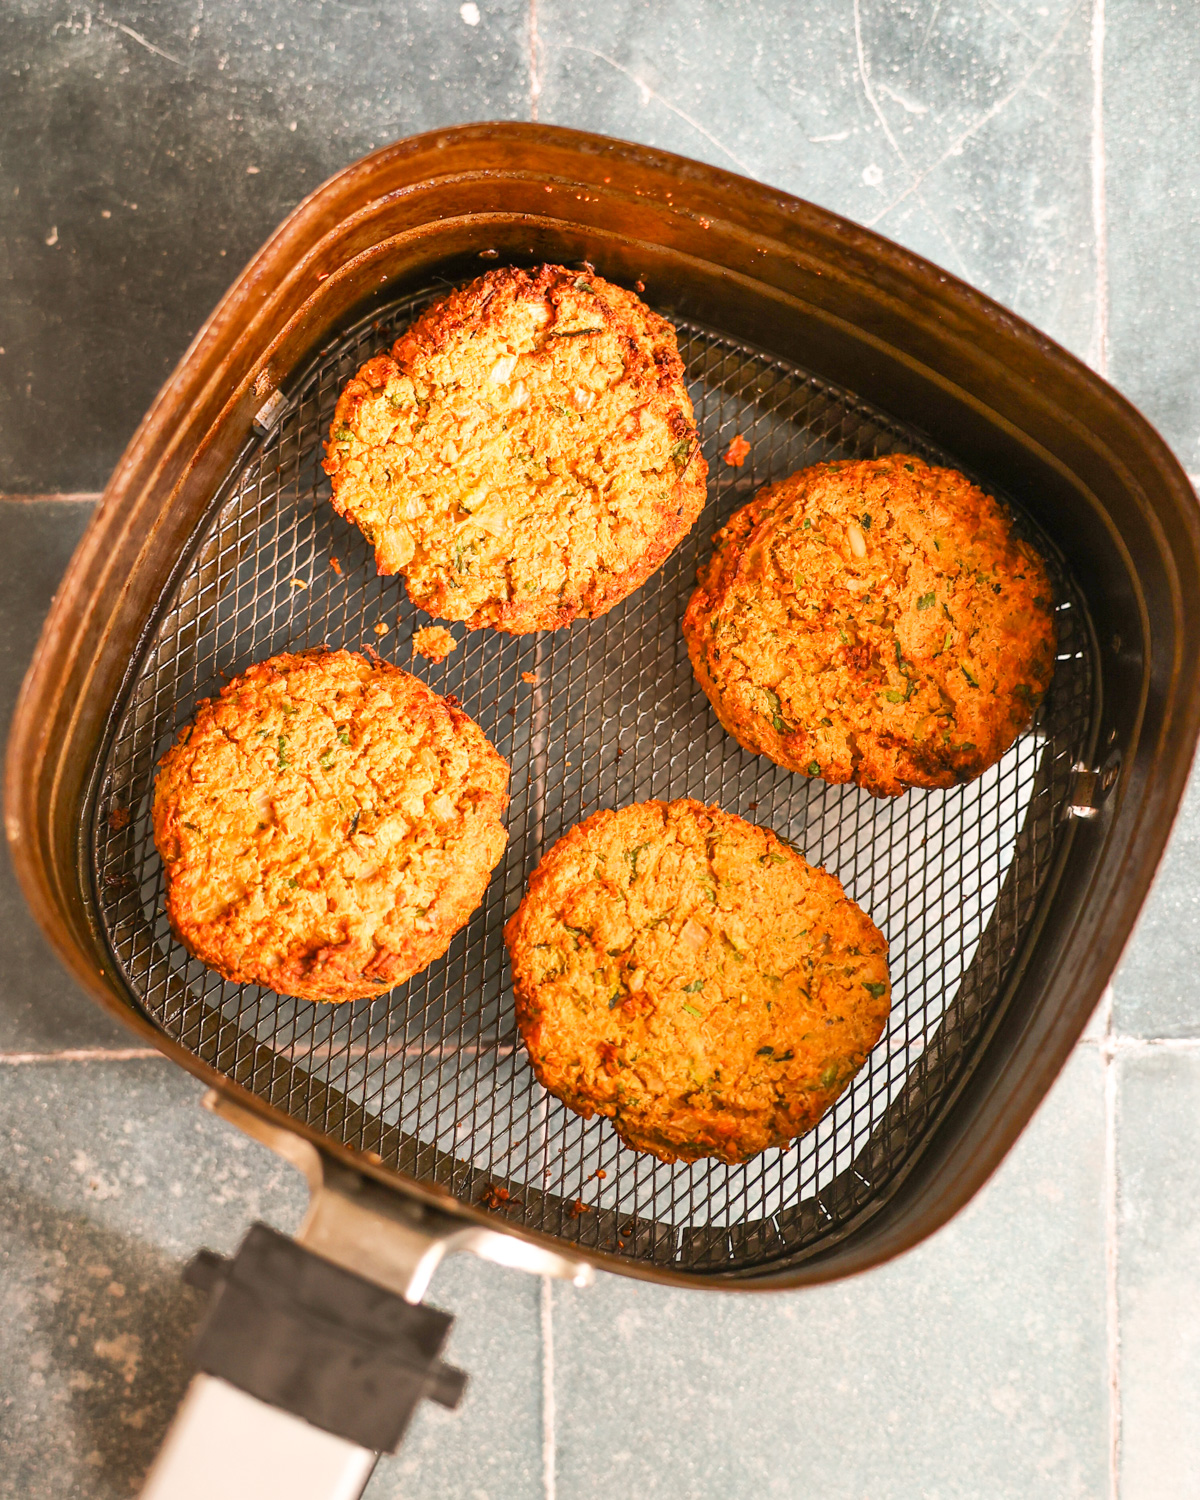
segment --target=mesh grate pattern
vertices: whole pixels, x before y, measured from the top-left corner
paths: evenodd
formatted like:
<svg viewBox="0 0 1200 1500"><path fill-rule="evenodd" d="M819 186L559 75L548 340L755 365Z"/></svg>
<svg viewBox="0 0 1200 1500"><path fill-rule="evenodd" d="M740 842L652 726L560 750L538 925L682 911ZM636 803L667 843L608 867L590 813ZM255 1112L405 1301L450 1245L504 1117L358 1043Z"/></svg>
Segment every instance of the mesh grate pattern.
<svg viewBox="0 0 1200 1500"><path fill-rule="evenodd" d="M386 347L432 293L426 291L354 326L302 376L276 428L230 476L161 610L110 736L91 819L96 897L111 950L134 1001L156 1024L218 1070L320 1131L522 1224L597 1249L680 1269L733 1274L804 1259L884 1200L978 1054L1016 953L1037 912L1059 841L1071 768L1084 752L1094 705L1090 635L1081 596L1048 540L1014 509L1055 573L1060 637L1058 671L1034 726L985 777L951 792L911 792L894 803L794 776L740 748L719 726L691 672L679 627L700 551L720 522L761 485L820 459L914 450L934 462L954 460L846 393L709 330L680 324L680 340L710 471L709 504L699 524L650 583L598 621L520 639L453 627L460 646L441 666L414 666L437 691L455 694L512 765L509 845L480 909L439 963L377 1000L329 1008L222 981L173 942L163 911L163 875L149 819L155 765L197 703L255 660L287 648L372 646L411 669L409 639L418 619L398 580L377 577L366 541L333 512L319 458L340 387L366 357ZM682 795L698 798L771 826L836 875L888 936L895 998L889 1026L858 1077L816 1128L789 1152L771 1151L744 1165L664 1165L621 1147L607 1121L583 1122L537 1085L515 1031L501 932L543 850L596 808ZM739 431L753 446L744 469L728 468L719 457Z"/></svg>

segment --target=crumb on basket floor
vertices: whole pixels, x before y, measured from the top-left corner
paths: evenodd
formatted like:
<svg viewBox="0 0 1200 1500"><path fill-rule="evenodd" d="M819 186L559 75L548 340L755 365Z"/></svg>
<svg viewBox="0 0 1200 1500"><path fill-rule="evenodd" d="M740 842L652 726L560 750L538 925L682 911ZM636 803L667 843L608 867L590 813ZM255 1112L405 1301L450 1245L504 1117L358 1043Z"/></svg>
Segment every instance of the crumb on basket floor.
<svg viewBox="0 0 1200 1500"><path fill-rule="evenodd" d="M508 1189L500 1185L489 1183L483 1189L480 1200L484 1207L492 1210L496 1210L504 1206L519 1206L520 1200L512 1198Z"/></svg>
<svg viewBox="0 0 1200 1500"><path fill-rule="evenodd" d="M448 629L438 626L430 626L415 631L412 640L414 654L420 654L435 664L441 663L450 652L454 650L457 644L453 635Z"/></svg>
<svg viewBox="0 0 1200 1500"><path fill-rule="evenodd" d="M521 678L524 683L532 685L536 685L539 681L538 673L526 671L521 673Z"/></svg>
<svg viewBox="0 0 1200 1500"><path fill-rule="evenodd" d="M733 438L724 455L724 462L730 466L741 467L752 449L750 444L740 432Z"/></svg>

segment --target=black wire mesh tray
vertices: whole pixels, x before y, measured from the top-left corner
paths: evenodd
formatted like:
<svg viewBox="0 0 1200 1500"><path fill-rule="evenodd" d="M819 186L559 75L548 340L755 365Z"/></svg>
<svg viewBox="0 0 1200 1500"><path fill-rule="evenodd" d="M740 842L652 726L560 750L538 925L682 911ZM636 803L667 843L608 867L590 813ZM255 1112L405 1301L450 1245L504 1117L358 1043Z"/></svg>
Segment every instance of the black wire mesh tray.
<svg viewBox="0 0 1200 1500"><path fill-rule="evenodd" d="M366 358L384 349L440 287L407 297L351 326L297 381L271 432L241 457L175 574L134 663L104 751L90 837L95 892L108 944L131 998L154 1023L217 1070L328 1136L503 1215L515 1225L665 1268L736 1276L797 1263L839 1239L885 1202L970 1071L1002 1009L1006 981L1053 881L1073 767L1085 752L1095 711L1093 639L1082 596L1054 546L1009 495L1018 528L1046 557L1056 590L1060 658L1050 690L1031 728L980 780L948 792L911 792L894 802L792 775L741 748L721 729L692 673L679 626L699 557L719 523L760 486L819 460L906 451L958 467L953 457L845 392L709 329L675 320L710 474L708 506L696 528L648 583L601 619L525 638L453 627L459 647L438 667L410 657L412 629L423 622L397 579L376 577L370 547L332 509L319 459L340 388ZM542 852L596 808L685 795L768 825L838 877L889 938L894 1002L888 1027L857 1077L818 1126L791 1149L770 1151L745 1164L663 1164L621 1146L606 1120L582 1121L537 1084L516 1033L501 932ZM509 845L480 908L440 961L387 996L332 1008L221 980L175 943L165 918L163 870L153 844L150 810L156 764L200 699L263 656L320 645L377 650L461 701L512 765ZM721 461L736 433L752 444L743 469Z"/></svg>

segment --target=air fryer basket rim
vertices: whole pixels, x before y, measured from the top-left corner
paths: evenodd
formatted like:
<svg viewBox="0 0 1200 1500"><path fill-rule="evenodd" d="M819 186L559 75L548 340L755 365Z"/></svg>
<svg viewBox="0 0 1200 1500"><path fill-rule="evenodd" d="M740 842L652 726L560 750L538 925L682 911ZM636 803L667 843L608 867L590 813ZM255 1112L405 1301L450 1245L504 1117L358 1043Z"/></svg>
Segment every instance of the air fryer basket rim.
<svg viewBox="0 0 1200 1500"><path fill-rule="evenodd" d="M1052 1082L1113 969L1153 875L1183 790L1198 729L1200 529L1187 478L1150 426L1091 371L1006 310L910 253L823 210L719 170L643 148L552 127L502 124L461 127L399 142L345 169L299 206L249 265L197 336L130 443L60 589L25 682L10 738L6 783L6 823L17 872L39 922L74 975L111 1012L193 1073L382 1180L512 1233L507 1221L379 1167L245 1092L156 1030L117 990L88 917L83 880L63 827L83 798L81 758L91 765L120 665L104 658L105 638L122 637L113 654L128 661L139 616L143 626L170 571L169 513L190 479L201 486L209 439L223 423L246 432L264 386L255 389L305 308L321 297L321 251L334 255L327 278L337 283L349 225L369 226L372 215L459 181L480 197L552 182L555 214L546 216L568 238L640 243L704 268L715 282L756 287L761 298L800 306L836 329L854 296L868 328L849 322L845 336L878 345L971 411L989 406L985 389L957 384L926 357L934 343L961 360L963 342L986 342L972 373L987 365L996 385L1029 384L1025 445L1065 471L1070 467L1040 439L1055 428L1088 472L1068 476L1090 495L1128 561L1134 604L1151 650L1120 781L1098 819L1075 829L1075 840L1099 841L1055 942L1032 956L1026 977L1048 996L992 1045L972 1097L916 1166L903 1209L873 1220L870 1234L785 1273L721 1286L788 1286L850 1274L916 1243L963 1205L997 1165ZM714 1281L581 1250L610 1270L688 1285ZM1097 479L1124 490L1129 503L1118 528L1112 496L1096 499ZM1012 412L987 407L996 432L1011 437ZM512 206L494 221L534 220ZM909 348L898 353L898 326ZM588 220L609 217L615 230Z"/></svg>

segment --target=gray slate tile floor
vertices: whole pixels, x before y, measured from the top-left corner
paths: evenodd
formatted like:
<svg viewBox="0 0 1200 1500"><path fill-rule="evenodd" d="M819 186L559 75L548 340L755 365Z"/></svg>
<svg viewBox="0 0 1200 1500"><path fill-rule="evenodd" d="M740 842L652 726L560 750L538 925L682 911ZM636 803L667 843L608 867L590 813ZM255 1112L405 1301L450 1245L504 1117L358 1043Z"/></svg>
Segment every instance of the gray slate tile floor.
<svg viewBox="0 0 1200 1500"><path fill-rule="evenodd" d="M6 934L4 966L0 973L0 1053L42 1052L67 1047L125 1046L127 1039L124 1029L110 1020L67 978L30 914L13 875L6 842L0 850L0 930ZM24 502L0 499L0 522L5 540L3 599L0 609L0 723L5 736L20 686L53 593L94 508L91 502L65 501Z"/></svg>
<svg viewBox="0 0 1200 1500"><path fill-rule="evenodd" d="M1196 309L1200 302L1200 262L1195 253L1196 226L1200 220L1200 176L1197 172L1194 123L1200 111L1200 33L1194 8L1177 0L1106 0L1109 36L1104 84L1109 237L1107 276L1110 294L1110 373L1115 383L1153 418L1190 473L1200 472L1200 397L1195 376Z"/></svg>
<svg viewBox="0 0 1200 1500"><path fill-rule="evenodd" d="M697 1306L697 1294L638 1287L610 1278L590 1291L554 1288L560 1490L574 1500L595 1500L614 1492L673 1500L811 1495L826 1500L900 1500L931 1494L1001 1500L1011 1496L1098 1496L1105 1493L1109 1418L1105 1311L1103 1062L1096 1048L1080 1048L1042 1111L987 1191L934 1240L870 1275L800 1295L709 1298Z"/></svg>
<svg viewBox="0 0 1200 1500"><path fill-rule="evenodd" d="M262 3L186 0L84 7L59 0L14 0L0 23L0 495L97 491L152 396L234 273L290 206L327 174L383 140L461 119L533 116L649 142L744 171L873 224L1006 302L1108 374L1156 421L1190 470L1200 472L1200 383L1192 373L1200 323L1200 166L1194 149L1200 10L1177 0L828 0L806 7L690 0L586 8L556 0ZM452 1354L474 1377L462 1412L423 1411L401 1453L380 1465L369 1496L488 1500L622 1493L732 1500L764 1495L900 1500L1000 1497L1190 1500L1200 1491L1200 1215L1193 1181L1200 1144L1200 1007L1192 988L1200 929L1199 780L1107 1004L1023 1139L979 1198L934 1240L867 1277L814 1292L757 1298L684 1294L608 1278L584 1294L465 1260L439 1272L431 1299L458 1314ZM185 1377L179 1355L197 1308L178 1271L199 1244L227 1250L256 1215L289 1229L303 1201L291 1171L198 1110L198 1087L157 1058L114 1058L130 1040L70 987L25 913L5 867L0 882L6 961L0 989L0 1496L101 1500L133 1493ZM0 606L0 709L6 721L48 600L88 512L86 503L0 503L6 538Z"/></svg>
<svg viewBox="0 0 1200 1500"><path fill-rule="evenodd" d="M1195 1175L1200 1153L1200 1047L1180 1051L1153 1045L1118 1054L1119 1262L1118 1294L1121 1308L1120 1388L1126 1421L1120 1457L1121 1500L1150 1500L1195 1492L1200 1465L1200 1324L1195 1315L1197 1285L1200 1281L1200 1218L1196 1210Z"/></svg>

